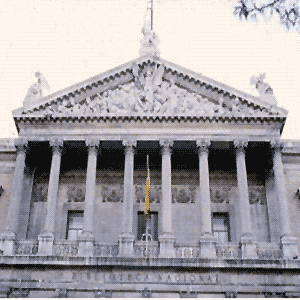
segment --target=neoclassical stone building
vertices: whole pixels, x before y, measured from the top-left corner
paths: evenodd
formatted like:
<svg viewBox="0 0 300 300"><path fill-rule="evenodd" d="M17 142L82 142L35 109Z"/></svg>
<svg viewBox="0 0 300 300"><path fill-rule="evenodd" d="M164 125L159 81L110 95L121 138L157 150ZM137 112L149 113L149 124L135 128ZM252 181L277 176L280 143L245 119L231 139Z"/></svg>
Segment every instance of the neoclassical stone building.
<svg viewBox="0 0 300 300"><path fill-rule="evenodd" d="M15 140L2 140L0 145L1 215L2 222L0 244L0 292L3 297L286 297L300 296L299 253L300 223L299 219L300 143L295 141L281 141L281 135L287 116L287 111L260 98L251 96L159 58L155 55L143 55L138 59L43 98L33 97L26 100L23 106L12 113L20 136ZM147 154L149 158L151 187L150 212L146 217L144 210Z"/></svg>

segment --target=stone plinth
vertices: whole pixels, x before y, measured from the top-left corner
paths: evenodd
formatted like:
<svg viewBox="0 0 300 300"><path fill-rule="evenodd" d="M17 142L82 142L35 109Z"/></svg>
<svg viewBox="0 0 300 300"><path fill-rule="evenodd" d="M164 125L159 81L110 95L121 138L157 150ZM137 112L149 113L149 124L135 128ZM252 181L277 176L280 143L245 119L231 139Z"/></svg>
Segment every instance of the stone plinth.
<svg viewBox="0 0 300 300"><path fill-rule="evenodd" d="M122 234L119 238L119 256L122 257L132 257L134 256L134 252L133 248L134 238L133 234L124 232L126 233L122 233Z"/></svg>
<svg viewBox="0 0 300 300"><path fill-rule="evenodd" d="M40 235L39 235L38 239L39 243L38 250L38 255L47 256L52 255L53 253L53 251L54 237L52 233L44 233Z"/></svg>
<svg viewBox="0 0 300 300"><path fill-rule="evenodd" d="M211 259L216 258L216 239L212 234L208 233L201 235L199 242L200 246L200 252L201 258L209 258Z"/></svg>
<svg viewBox="0 0 300 300"><path fill-rule="evenodd" d="M10 231L6 231L0 235L0 250L3 251L3 256L11 256L15 255L15 250L16 246L15 241L15 235L14 233Z"/></svg>
<svg viewBox="0 0 300 300"><path fill-rule="evenodd" d="M175 256L174 245L175 239L173 235L169 233L164 233L163 235L159 236L160 250L159 257L162 258L174 258Z"/></svg>
<svg viewBox="0 0 300 300"><path fill-rule="evenodd" d="M87 233L82 233L82 234L79 239L78 256L87 257L93 257L94 255L94 239L93 235L89 232L85 232Z"/></svg>
<svg viewBox="0 0 300 300"><path fill-rule="evenodd" d="M247 233L243 235L242 234L240 243L242 259L256 259L257 257L257 245L256 241L254 237L251 233Z"/></svg>
<svg viewBox="0 0 300 300"><path fill-rule="evenodd" d="M298 253L298 247L297 238L289 235L287 235L281 237L280 241L282 252L283 258L286 259L290 259L297 258L299 254Z"/></svg>

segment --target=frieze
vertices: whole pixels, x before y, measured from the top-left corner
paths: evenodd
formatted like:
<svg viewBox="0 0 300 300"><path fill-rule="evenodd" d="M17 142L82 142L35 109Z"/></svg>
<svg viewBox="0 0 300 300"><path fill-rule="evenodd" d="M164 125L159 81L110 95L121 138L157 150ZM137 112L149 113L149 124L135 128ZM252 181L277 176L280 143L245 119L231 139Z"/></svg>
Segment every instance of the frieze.
<svg viewBox="0 0 300 300"><path fill-rule="evenodd" d="M102 185L102 201L105 202L113 202L111 203L123 202L124 192L124 186L122 185Z"/></svg>
<svg viewBox="0 0 300 300"><path fill-rule="evenodd" d="M70 187L69 185L67 192L68 202L84 202L85 198L85 188L81 186L82 187L79 187L75 185L71 185Z"/></svg>

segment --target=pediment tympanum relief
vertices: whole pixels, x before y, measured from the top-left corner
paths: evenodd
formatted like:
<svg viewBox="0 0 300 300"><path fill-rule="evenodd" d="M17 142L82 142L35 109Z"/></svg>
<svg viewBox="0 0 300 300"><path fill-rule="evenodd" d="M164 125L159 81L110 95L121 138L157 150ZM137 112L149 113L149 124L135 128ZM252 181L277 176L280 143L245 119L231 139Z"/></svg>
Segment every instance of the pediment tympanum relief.
<svg viewBox="0 0 300 300"><path fill-rule="evenodd" d="M213 97L201 92L202 83L185 75L173 70L160 61L150 61L146 62L140 63L135 62L131 63L130 67L115 75L118 79L110 76L94 85L98 87L93 94L93 84L90 85L90 90L86 97L77 97L74 92L51 99L49 95L49 101L39 103L25 107L16 111L15 117L34 118L75 118L84 117L153 116L182 116L205 117L261 117L280 116L284 115L278 107L265 104L254 103L240 97L230 94L222 89L209 85L211 90L217 90ZM78 94L85 88L77 89ZM112 81L116 82L115 86Z"/></svg>

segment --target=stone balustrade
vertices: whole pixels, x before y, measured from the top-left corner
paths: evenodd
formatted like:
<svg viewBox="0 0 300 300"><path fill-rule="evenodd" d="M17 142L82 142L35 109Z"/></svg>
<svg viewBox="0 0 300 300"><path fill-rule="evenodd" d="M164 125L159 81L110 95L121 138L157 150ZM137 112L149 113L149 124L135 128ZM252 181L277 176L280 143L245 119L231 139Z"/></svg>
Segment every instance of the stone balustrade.
<svg viewBox="0 0 300 300"><path fill-rule="evenodd" d="M15 254L18 255L36 255L38 251L38 242L33 240L22 240L24 241L20 241L16 242L16 250Z"/></svg>
<svg viewBox="0 0 300 300"><path fill-rule="evenodd" d="M78 254L78 241L60 240L58 240L54 242L53 249L53 255L60 256L64 256L68 257L73 256L77 256Z"/></svg>
<svg viewBox="0 0 300 300"><path fill-rule="evenodd" d="M176 244L174 248L175 248L175 257L178 258L201 258L200 247L198 246L194 246L182 244Z"/></svg>
<svg viewBox="0 0 300 300"><path fill-rule="evenodd" d="M216 252L217 258L224 259L236 259L240 257L240 249L238 244L230 243L226 244L217 244L216 247Z"/></svg>
<svg viewBox="0 0 300 300"><path fill-rule="evenodd" d="M103 243L99 244L95 244L94 251L94 256L97 257L117 257L119 248L117 247L119 247L117 243L113 244L110 244Z"/></svg>
<svg viewBox="0 0 300 300"><path fill-rule="evenodd" d="M261 243L257 245L257 255L259 259L264 259L268 260L277 259L282 259L283 254L282 253L282 249L280 249L280 246L276 244L266 243Z"/></svg>
<svg viewBox="0 0 300 300"><path fill-rule="evenodd" d="M154 258L159 257L160 249L158 241L136 241L134 244L134 253L133 257L142 258ZM256 247L257 258L265 260L283 260L283 255L280 244L268 243L258 243ZM78 253L79 241L61 240L55 240L53 247L53 256L66 257L77 257ZM219 259L242 259L241 247L236 243L228 243L224 244L216 243L216 257ZM201 254L199 245L194 245L175 243L174 248L175 258L185 259L194 258L200 259L203 258ZM119 257L119 247L118 243L94 243L94 252L93 257ZM31 240L16 241L16 245L15 256L38 256L38 241ZM4 255L3 254L0 248L0 255Z"/></svg>
<svg viewBox="0 0 300 300"><path fill-rule="evenodd" d="M136 241L134 247L134 253L136 257L158 257L159 253L159 249L158 242L156 241L148 241L147 243L143 241Z"/></svg>

